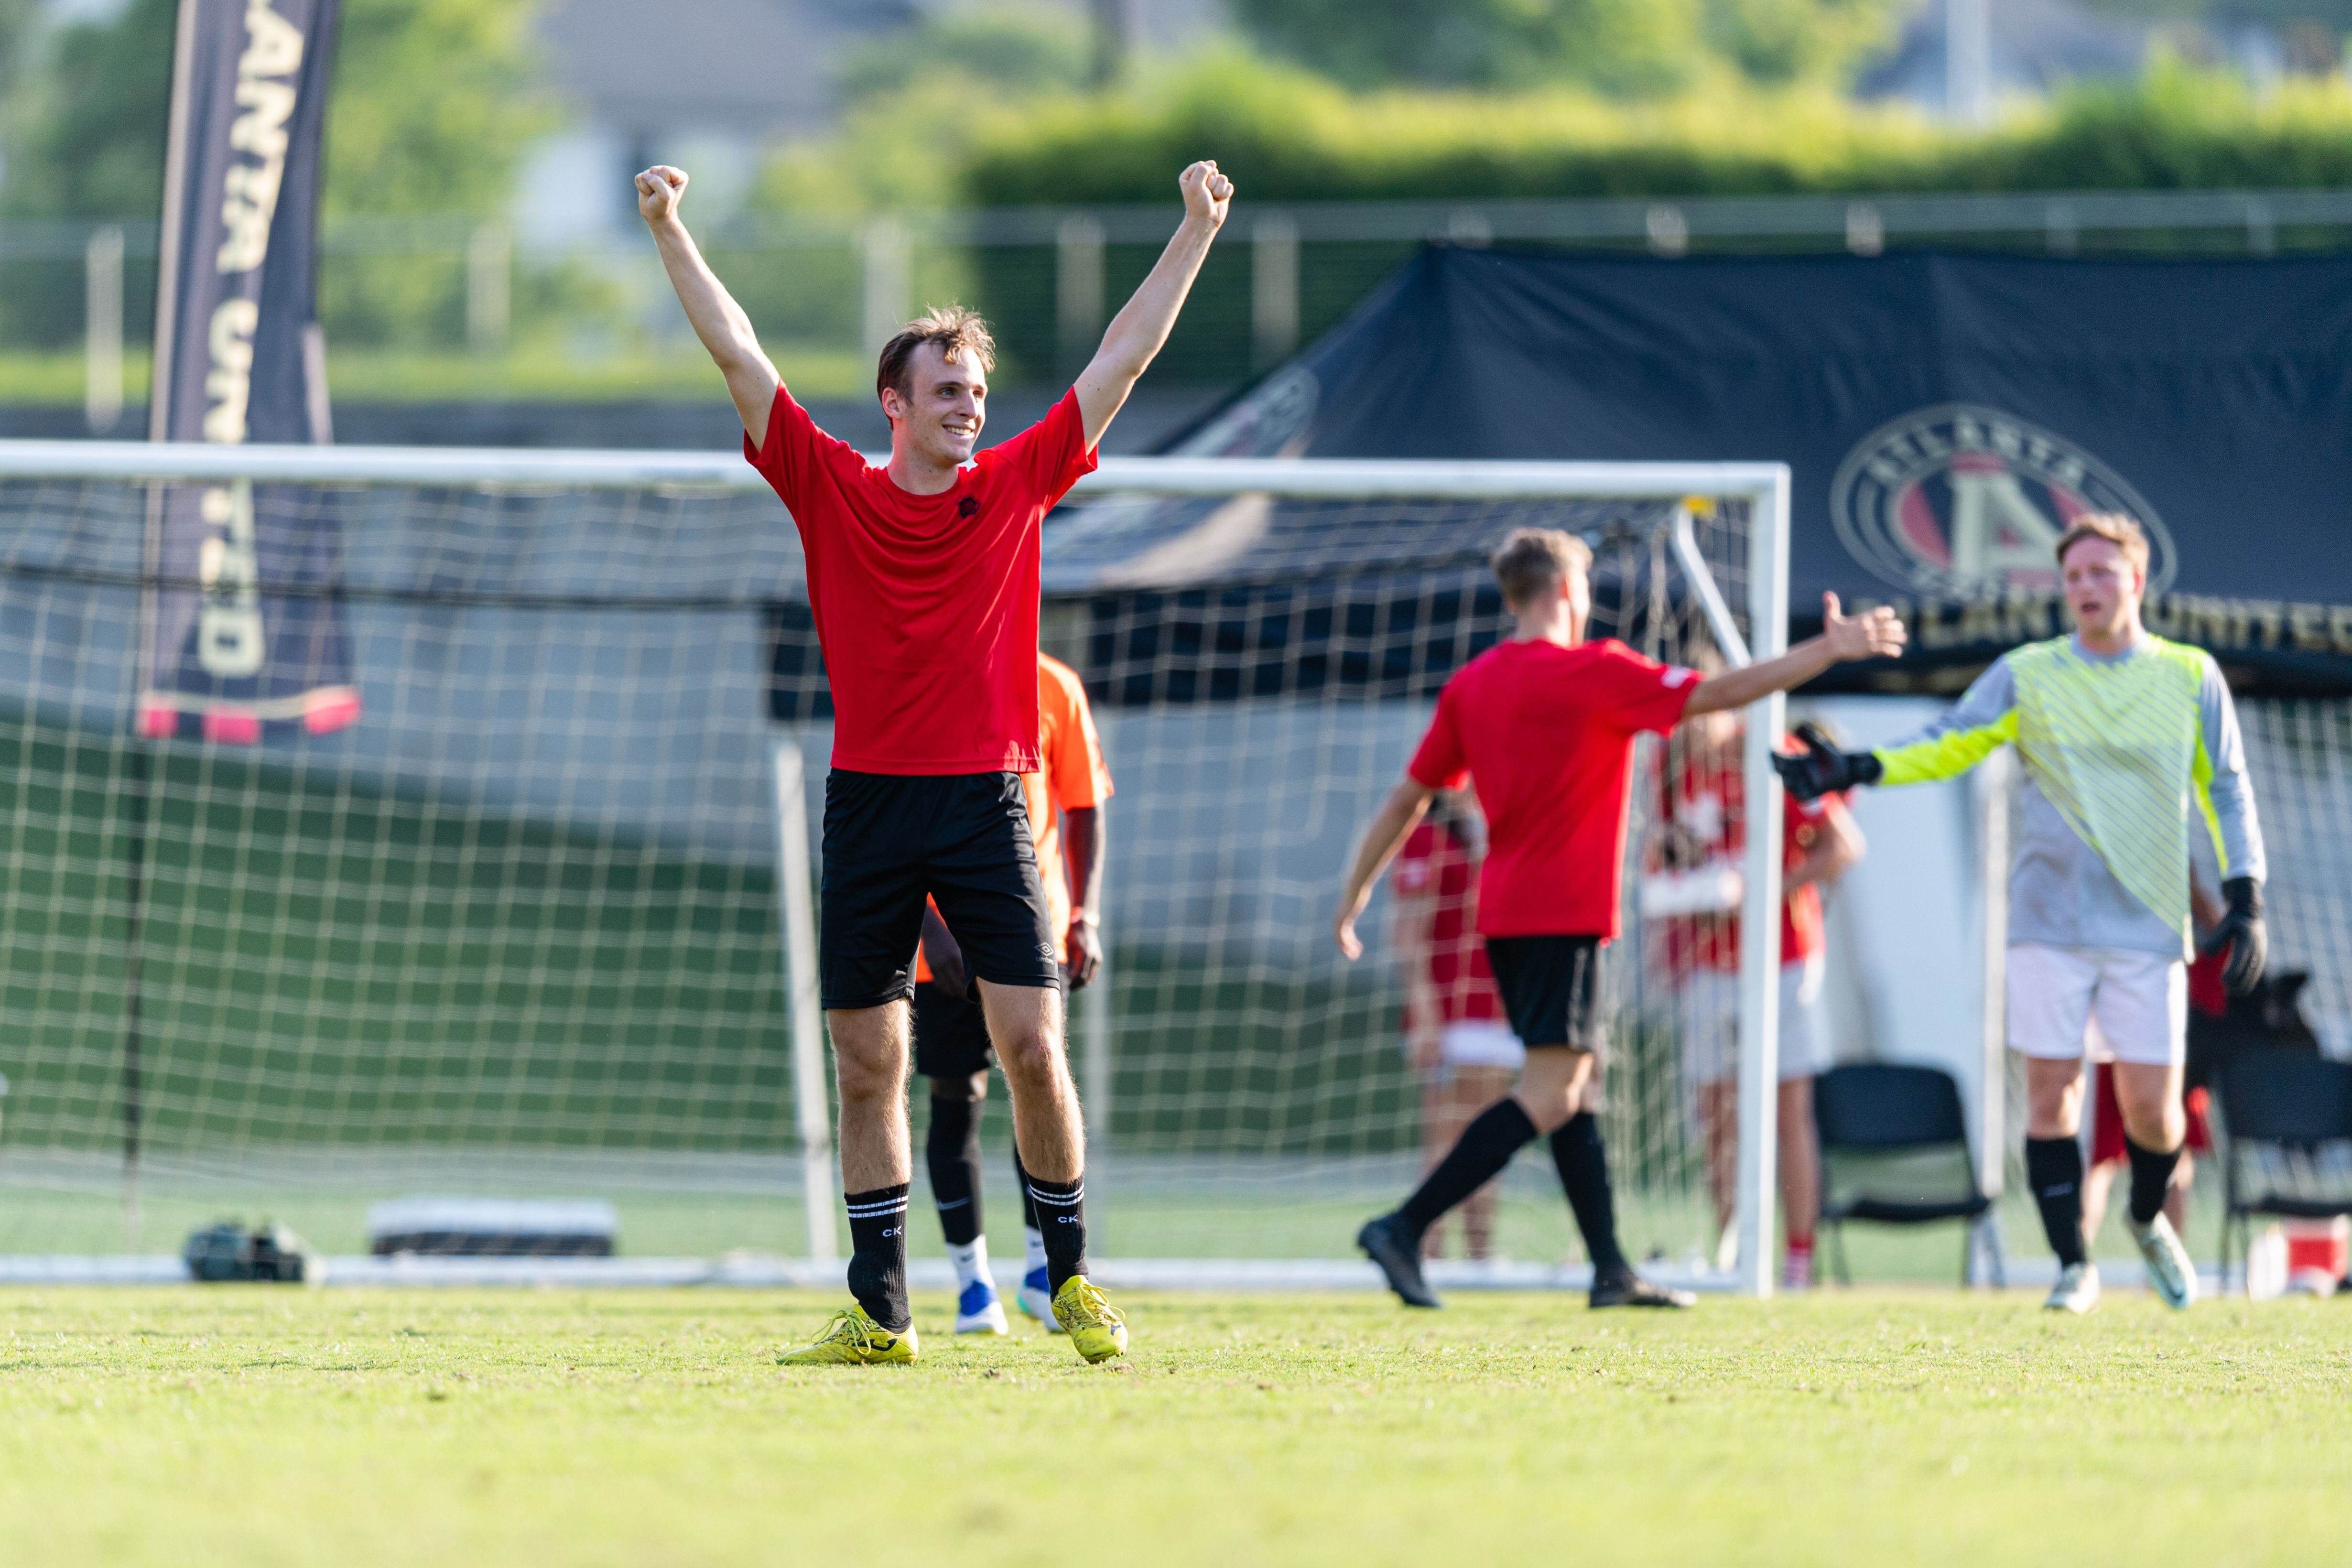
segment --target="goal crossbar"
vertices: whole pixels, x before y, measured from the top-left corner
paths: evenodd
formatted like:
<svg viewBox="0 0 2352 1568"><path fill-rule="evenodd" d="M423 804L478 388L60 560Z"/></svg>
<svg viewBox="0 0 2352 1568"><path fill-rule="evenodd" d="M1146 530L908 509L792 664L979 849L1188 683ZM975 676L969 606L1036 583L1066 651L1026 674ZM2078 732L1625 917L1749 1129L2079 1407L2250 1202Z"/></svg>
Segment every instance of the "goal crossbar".
<svg viewBox="0 0 2352 1568"><path fill-rule="evenodd" d="M0 440L0 478L59 478L466 486L541 486L604 489L686 487L736 492L764 491L768 482L732 451L676 452L491 448ZM1255 493L1300 499L1433 497L1504 501L1580 497L1675 499L1687 496L1766 500L1786 488L1789 469L1781 464L1317 459L1110 456L1076 485L1074 494L1211 496Z"/></svg>

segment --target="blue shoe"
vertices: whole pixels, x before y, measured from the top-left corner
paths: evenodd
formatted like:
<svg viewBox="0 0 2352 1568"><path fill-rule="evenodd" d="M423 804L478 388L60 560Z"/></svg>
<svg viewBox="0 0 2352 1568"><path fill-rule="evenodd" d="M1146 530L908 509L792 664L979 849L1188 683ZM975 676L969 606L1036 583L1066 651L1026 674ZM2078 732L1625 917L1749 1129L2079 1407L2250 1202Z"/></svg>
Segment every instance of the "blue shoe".
<svg viewBox="0 0 2352 1568"><path fill-rule="evenodd" d="M1041 1267L1027 1272L1017 1292L1018 1306L1024 1314L1038 1322L1051 1333L1066 1333L1054 1312L1052 1293L1049 1288L1047 1270Z"/></svg>
<svg viewBox="0 0 2352 1568"><path fill-rule="evenodd" d="M963 1288L959 1299L954 1332L957 1335L972 1334L1005 1335L1009 1333L1009 1325L1001 1301L992 1285L984 1280L973 1281Z"/></svg>

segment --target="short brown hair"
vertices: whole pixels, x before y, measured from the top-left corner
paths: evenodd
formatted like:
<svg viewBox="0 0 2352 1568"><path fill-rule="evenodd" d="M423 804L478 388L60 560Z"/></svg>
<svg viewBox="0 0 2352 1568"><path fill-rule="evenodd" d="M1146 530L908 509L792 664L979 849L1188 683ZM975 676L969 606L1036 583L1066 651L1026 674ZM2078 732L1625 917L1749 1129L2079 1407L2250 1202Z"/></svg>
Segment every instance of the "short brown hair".
<svg viewBox="0 0 2352 1568"><path fill-rule="evenodd" d="M909 323L885 345L878 359L877 386L877 400L887 390L897 390L902 397L910 397L909 371L914 353L924 344L937 344L945 357L962 352L975 359L985 372L994 369L995 343L987 324L978 313L959 306L934 308Z"/></svg>
<svg viewBox="0 0 2352 1568"><path fill-rule="evenodd" d="M1563 580L1571 571L1580 573L1588 570L1592 552L1583 541L1561 529L1521 528L1508 536L1489 561L1507 606L1516 611L1524 606L1554 583Z"/></svg>
<svg viewBox="0 0 2352 1568"><path fill-rule="evenodd" d="M2087 538L2102 538L2115 545L2125 558L2145 577L2149 568L2151 557L2150 546L2144 529L2134 518L2120 513L2088 513L2075 518L2067 528L2055 546L2055 555L2062 570L2069 549Z"/></svg>

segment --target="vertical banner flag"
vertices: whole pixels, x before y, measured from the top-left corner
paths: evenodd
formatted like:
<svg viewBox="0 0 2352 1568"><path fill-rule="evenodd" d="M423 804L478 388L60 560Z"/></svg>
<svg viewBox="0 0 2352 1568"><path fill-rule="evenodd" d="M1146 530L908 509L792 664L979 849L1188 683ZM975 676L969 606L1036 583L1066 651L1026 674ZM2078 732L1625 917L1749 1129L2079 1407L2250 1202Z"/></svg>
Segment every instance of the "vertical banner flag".
<svg viewBox="0 0 2352 1568"><path fill-rule="evenodd" d="M330 440L323 343L315 318L316 235L326 98L340 0L180 0L164 198L151 438L164 441L323 443ZM338 496L300 486L236 483L159 488L150 505L139 729L152 738L183 734L250 744L280 724L323 734L353 723L361 711L334 591L339 568Z"/></svg>

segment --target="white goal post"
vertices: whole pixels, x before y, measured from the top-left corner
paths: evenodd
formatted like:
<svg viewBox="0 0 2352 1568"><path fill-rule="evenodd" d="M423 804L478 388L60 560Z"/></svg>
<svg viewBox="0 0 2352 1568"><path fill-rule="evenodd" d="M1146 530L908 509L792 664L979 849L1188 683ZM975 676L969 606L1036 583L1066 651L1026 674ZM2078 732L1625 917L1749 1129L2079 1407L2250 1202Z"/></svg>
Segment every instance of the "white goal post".
<svg viewBox="0 0 2352 1568"><path fill-rule="evenodd" d="M1493 507L1576 502L1644 503L1673 519L1655 545L1669 554L1716 645L1731 664L1775 656L1787 646L1790 476L1785 465L1759 463L1591 463L1108 457L1072 494L1080 505L1116 496L1223 503L1244 497L1331 504L1406 502ZM61 497L61 485L130 489L169 482L275 484L480 496L482 512L496 512L500 499L557 493L657 497L766 497L767 483L735 454L182 444L26 441L0 443L0 534L20 539L45 512L79 505ZM1775 1124L1781 844L1772 750L1784 724L1781 697L1758 702L1747 715L1742 767L1747 813L1738 1011L1738 1289L1765 1296L1774 1285ZM779 846L771 861L782 907L773 913L784 973L773 998L789 1034L809 1258L828 1258L834 1239L829 1106L814 992L814 925L801 779L799 754L776 747L763 770ZM1744 511L1743 580L1735 609L1691 536L1692 499ZM1073 1019L1088 1091L1107 1103L1111 1091L1108 988ZM44 655L0 649L0 676ZM1110 873L1149 846L1114 839ZM113 508L88 506L74 515L118 527ZM51 582L71 562L21 569ZM18 589L0 557L0 601ZM646 534L646 559L658 562L664 538ZM245 1132L258 1113L221 1115ZM1467 524L1458 551L1482 543ZM109 582L105 571L83 571L79 582ZM585 712L572 720L576 732L596 722ZM1334 894L1343 868L1333 863L1328 880ZM756 614L762 601L747 596L739 608ZM605 512L635 517L616 501ZM726 607L714 590L706 607ZM790 538L779 509L774 527Z"/></svg>

